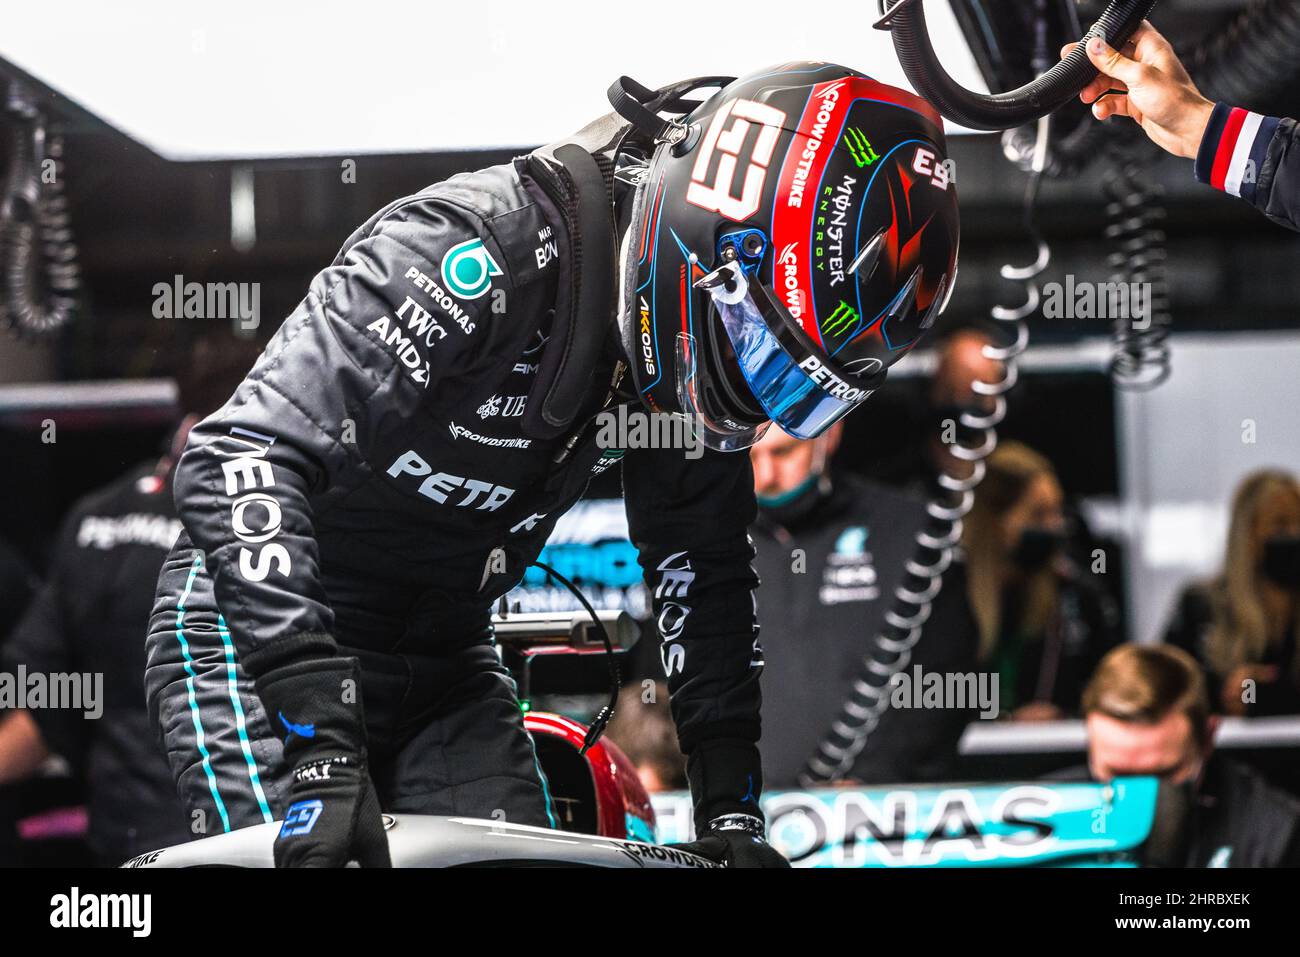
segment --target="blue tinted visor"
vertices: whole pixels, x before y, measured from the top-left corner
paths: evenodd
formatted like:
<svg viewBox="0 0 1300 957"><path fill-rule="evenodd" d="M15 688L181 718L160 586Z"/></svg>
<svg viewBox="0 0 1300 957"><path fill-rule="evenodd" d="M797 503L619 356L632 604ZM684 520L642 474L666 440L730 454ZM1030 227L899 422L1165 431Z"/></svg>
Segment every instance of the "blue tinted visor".
<svg viewBox="0 0 1300 957"><path fill-rule="evenodd" d="M799 439L814 439L871 395L873 390L862 383L844 378L802 343L792 329L798 325L758 282L746 277L735 264L724 266L698 283L709 291L733 351L735 362L750 392L769 418L784 431ZM726 270L732 270L728 276L720 275Z"/></svg>

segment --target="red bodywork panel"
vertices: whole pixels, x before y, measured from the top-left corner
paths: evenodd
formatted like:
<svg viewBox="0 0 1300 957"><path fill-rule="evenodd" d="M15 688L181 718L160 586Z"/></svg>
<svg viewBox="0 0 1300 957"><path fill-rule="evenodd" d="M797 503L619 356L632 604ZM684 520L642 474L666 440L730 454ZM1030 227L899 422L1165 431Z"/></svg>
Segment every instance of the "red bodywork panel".
<svg viewBox="0 0 1300 957"><path fill-rule="evenodd" d="M616 838L645 837L628 833L628 816L636 818L645 826L646 834L654 834L655 818L649 797L630 760L612 741L602 737L584 756L591 775L597 809L597 833L602 836ZM581 749L587 730L583 724L553 713L530 712L525 715L525 728L533 735L560 739L577 751Z"/></svg>

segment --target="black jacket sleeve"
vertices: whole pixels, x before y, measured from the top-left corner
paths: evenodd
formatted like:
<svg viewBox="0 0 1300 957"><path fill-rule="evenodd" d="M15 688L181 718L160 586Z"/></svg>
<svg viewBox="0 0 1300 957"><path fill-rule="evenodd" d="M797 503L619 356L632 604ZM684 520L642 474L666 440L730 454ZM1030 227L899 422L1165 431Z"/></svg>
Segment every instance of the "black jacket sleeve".
<svg viewBox="0 0 1300 957"><path fill-rule="evenodd" d="M1199 149L1195 169L1198 180L1249 202L1274 222L1294 230L1300 230L1300 133L1295 119L1268 117L1219 102L1215 108Z"/></svg>
<svg viewBox="0 0 1300 957"><path fill-rule="evenodd" d="M629 449L622 464L630 532L652 597L661 659L667 678L681 749L688 754L703 741L722 738L757 741L760 730L759 676L763 667L753 594L759 582L752 566L754 552L747 530L756 515L749 455L705 450L700 458L688 459L682 449Z"/></svg>
<svg viewBox="0 0 1300 957"><path fill-rule="evenodd" d="M307 294L226 405L193 429L174 478L177 510L187 533L164 566L150 632L164 637L178 630L183 613L185 626L215 633L228 627L245 669L253 678L286 661L334 654L333 617L321 580L313 523L318 513L372 476L364 452L382 435L409 421L432 392L456 388L489 360L483 339L491 334L491 323L479 321L490 308L491 296L469 304L460 326L418 294L412 282L425 281L448 251L472 241L494 242L484 224L454 203L425 195L382 212L353 236L333 264L315 277ZM195 577L212 579L210 589Z"/></svg>

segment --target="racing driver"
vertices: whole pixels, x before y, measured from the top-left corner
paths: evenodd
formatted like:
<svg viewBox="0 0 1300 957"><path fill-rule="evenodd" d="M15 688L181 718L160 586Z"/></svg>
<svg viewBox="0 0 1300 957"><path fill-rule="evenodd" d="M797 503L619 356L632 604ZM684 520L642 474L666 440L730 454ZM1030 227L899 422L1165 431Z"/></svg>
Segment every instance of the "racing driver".
<svg viewBox="0 0 1300 957"><path fill-rule="evenodd" d="M380 811L458 815L553 827L547 789L508 674L495 648L489 612L536 557L558 517L582 495L590 476L621 459L629 527L654 604L660 650L694 799L697 852L731 866L784 866L784 858L766 843L761 812L759 650L748 527L756 513L748 449L771 423L802 439L817 436L863 401L942 310L954 282L959 234L955 190L939 116L917 97L829 63L789 63L739 79L708 77L653 91L622 77L609 91L616 110L568 139L501 166L457 176L387 205L350 236L227 403L193 430L174 481L184 532L163 567L150 626L146 682L149 703L197 834L282 819L274 850L276 866L386 866L391 862ZM695 430L693 449L600 446L596 417L625 403L642 415L687 415Z"/></svg>

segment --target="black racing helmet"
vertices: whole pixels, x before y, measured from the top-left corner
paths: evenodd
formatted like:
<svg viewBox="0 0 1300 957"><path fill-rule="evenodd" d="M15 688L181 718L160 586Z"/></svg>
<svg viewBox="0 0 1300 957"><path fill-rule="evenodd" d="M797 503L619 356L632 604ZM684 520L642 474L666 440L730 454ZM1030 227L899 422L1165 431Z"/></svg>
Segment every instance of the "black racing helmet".
<svg viewBox="0 0 1300 957"><path fill-rule="evenodd" d="M755 443L772 421L800 439L818 436L880 386L886 369L906 353L943 310L952 291L957 269L959 221L954 179L939 115L917 96L834 64L798 61L733 80L678 119L662 119L690 83L656 94L623 77L609 92L617 110L632 121L642 139L641 162L625 165L618 175L636 186L632 203L624 204L620 323L636 389L649 410L691 415L711 449L739 450Z"/></svg>

